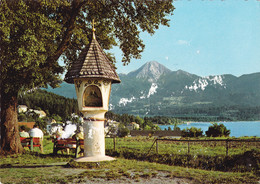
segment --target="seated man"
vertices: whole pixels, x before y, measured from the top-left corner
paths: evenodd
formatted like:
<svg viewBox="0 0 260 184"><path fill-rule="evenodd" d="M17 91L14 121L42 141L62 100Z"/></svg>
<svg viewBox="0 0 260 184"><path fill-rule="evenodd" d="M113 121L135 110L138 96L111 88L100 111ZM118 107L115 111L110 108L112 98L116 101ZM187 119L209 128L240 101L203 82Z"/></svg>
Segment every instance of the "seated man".
<svg viewBox="0 0 260 184"><path fill-rule="evenodd" d="M36 123L33 127L34 128L30 130L29 133L30 137L39 137L40 139L40 145L41 143L40 149L43 154L43 135L44 137L42 130L41 131Z"/></svg>
<svg viewBox="0 0 260 184"><path fill-rule="evenodd" d="M21 138L22 137L30 137L28 132L25 131L26 129L24 125L23 124L20 128L21 131L19 133Z"/></svg>
<svg viewBox="0 0 260 184"><path fill-rule="evenodd" d="M23 124L20 128L20 133L19 131L20 137L22 137L26 138L30 137L28 132L25 131L26 129L24 125ZM27 146L28 145L28 141L27 143L23 142L22 143L21 142L22 146Z"/></svg>

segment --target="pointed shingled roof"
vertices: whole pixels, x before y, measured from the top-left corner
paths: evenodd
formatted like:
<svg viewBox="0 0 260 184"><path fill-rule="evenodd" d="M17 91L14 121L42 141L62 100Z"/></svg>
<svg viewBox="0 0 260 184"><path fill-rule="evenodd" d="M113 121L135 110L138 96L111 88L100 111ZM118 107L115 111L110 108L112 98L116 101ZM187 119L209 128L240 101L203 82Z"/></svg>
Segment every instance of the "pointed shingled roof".
<svg viewBox="0 0 260 184"><path fill-rule="evenodd" d="M93 29L93 37L91 42L82 52L78 60L73 62L65 76L65 81L69 83L74 83L73 79L80 78L100 78L111 79L113 84L114 83L119 83L121 82L116 72L114 67L110 61L106 56L104 52L99 44L96 39L95 34Z"/></svg>

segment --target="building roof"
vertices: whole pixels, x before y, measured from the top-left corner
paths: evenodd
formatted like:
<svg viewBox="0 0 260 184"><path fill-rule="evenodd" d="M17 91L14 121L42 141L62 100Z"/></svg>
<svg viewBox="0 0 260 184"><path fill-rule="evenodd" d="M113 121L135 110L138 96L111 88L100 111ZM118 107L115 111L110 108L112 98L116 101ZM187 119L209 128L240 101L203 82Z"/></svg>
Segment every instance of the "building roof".
<svg viewBox="0 0 260 184"><path fill-rule="evenodd" d="M28 127L28 128L32 129L35 123L36 122L18 122L18 125L21 126L23 125Z"/></svg>
<svg viewBox="0 0 260 184"><path fill-rule="evenodd" d="M74 83L73 79L82 78L100 78L111 79L113 84L114 83L119 83L121 82L115 70L115 68L112 64L112 63L107 57L96 39L94 30L93 33L93 37L90 44L83 50L78 60L73 62L65 76L65 81L69 83Z"/></svg>

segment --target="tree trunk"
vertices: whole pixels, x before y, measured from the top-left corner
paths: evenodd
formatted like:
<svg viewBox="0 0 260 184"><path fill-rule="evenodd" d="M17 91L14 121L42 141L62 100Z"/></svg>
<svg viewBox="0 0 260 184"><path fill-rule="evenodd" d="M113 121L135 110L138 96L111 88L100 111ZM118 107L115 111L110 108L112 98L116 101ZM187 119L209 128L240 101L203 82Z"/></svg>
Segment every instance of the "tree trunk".
<svg viewBox="0 0 260 184"><path fill-rule="evenodd" d="M19 129L18 129L17 108L17 92L11 92L5 93L3 89L1 91L1 139L0 143L1 147L0 153L3 154L14 154L23 153L24 151L20 141Z"/></svg>

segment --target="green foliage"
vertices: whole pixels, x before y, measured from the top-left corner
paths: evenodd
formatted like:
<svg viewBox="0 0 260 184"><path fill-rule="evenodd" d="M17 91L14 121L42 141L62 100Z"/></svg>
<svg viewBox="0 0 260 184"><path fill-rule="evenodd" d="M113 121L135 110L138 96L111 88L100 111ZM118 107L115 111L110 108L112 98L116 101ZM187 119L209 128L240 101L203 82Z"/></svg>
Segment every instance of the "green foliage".
<svg viewBox="0 0 260 184"><path fill-rule="evenodd" d="M119 46L123 53L123 63L129 63L132 58L141 58L140 53L144 50L144 45L139 35L141 30L153 34L160 25L169 26L167 16L173 13L174 8L171 0L167 1L136 1L132 2L108 1L81 1L77 0L71 1L27 1L23 0L15 1L2 0L0 6L0 20L1 24L0 35L0 40L1 50L0 59L5 67L1 67L1 79L6 83L3 83L6 92L12 89L15 83L15 90L28 89L49 84L55 86L60 79L58 74L63 73L63 68L59 65L58 60L61 54L68 65L70 61L75 61L82 50L89 42L89 38L92 33L90 24L93 19L97 22L96 26L96 34L103 49L109 49L116 44L116 39L120 42Z"/></svg>
<svg viewBox="0 0 260 184"><path fill-rule="evenodd" d="M140 116L136 116L125 114L121 115L113 113L112 111L108 111L105 115L105 116L107 119L111 119L115 121L119 122L125 125L126 126L132 122L137 122L135 123L139 124L140 128L144 130L160 130L159 126L155 124L157 124L157 122L167 122L170 120L172 120L174 122L180 123L181 121L177 119L168 117L157 116L155 117L147 117L141 118Z"/></svg>
<svg viewBox="0 0 260 184"><path fill-rule="evenodd" d="M56 114L52 114L51 118L55 120L57 122L62 122L62 118L58 115Z"/></svg>
<svg viewBox="0 0 260 184"><path fill-rule="evenodd" d="M182 130L182 136L185 137L201 137L203 134L203 130L202 132L201 128L192 127L190 128L186 128Z"/></svg>
<svg viewBox="0 0 260 184"><path fill-rule="evenodd" d="M24 1L20 0L18 1L1 1L0 9L1 27L1 38L0 45L2 45L1 49L0 60L4 62L2 63L4 66L1 70L1 80L5 82L2 83L6 92L15 90L18 91L23 88L29 89L49 83L53 85L59 80L58 74L64 70L58 65L58 61L53 61L47 64L45 63L48 56L53 54L56 50L58 46L56 38L61 34L62 26L54 19L50 18L50 13L56 7L51 7L46 3L42 1ZM63 2L57 2L56 6L64 6Z"/></svg>
<svg viewBox="0 0 260 184"><path fill-rule="evenodd" d="M45 130L46 129L47 123L46 119L41 119L39 118L36 122L35 124L38 125L41 130Z"/></svg>
<svg viewBox="0 0 260 184"><path fill-rule="evenodd" d="M210 126L206 132L207 137L216 137L225 136L229 136L230 134L230 130L226 130L228 129L222 124L219 124L215 123L211 126Z"/></svg>
<svg viewBox="0 0 260 184"><path fill-rule="evenodd" d="M143 120L140 116L136 116L135 122L138 124L139 124L140 127L143 127L144 122L144 118Z"/></svg>
<svg viewBox="0 0 260 184"><path fill-rule="evenodd" d="M120 124L118 128L118 136L121 137L127 137L125 136L129 135L130 132L129 129L122 124Z"/></svg>
<svg viewBox="0 0 260 184"><path fill-rule="evenodd" d="M41 109L49 114L49 116L57 121L61 121L65 120L70 117L72 113L79 113L78 111L78 107L77 102L75 99L71 99L67 98L48 92L47 91L38 89L32 92L26 93L24 93L19 96L18 103L21 104L28 106L28 108L33 109L37 108L35 107L41 108ZM20 117L21 119L25 117L23 115L19 115L18 118Z"/></svg>
<svg viewBox="0 0 260 184"><path fill-rule="evenodd" d="M26 122L28 117L27 118L26 114L22 113L19 113L18 116L18 121L21 122Z"/></svg>

